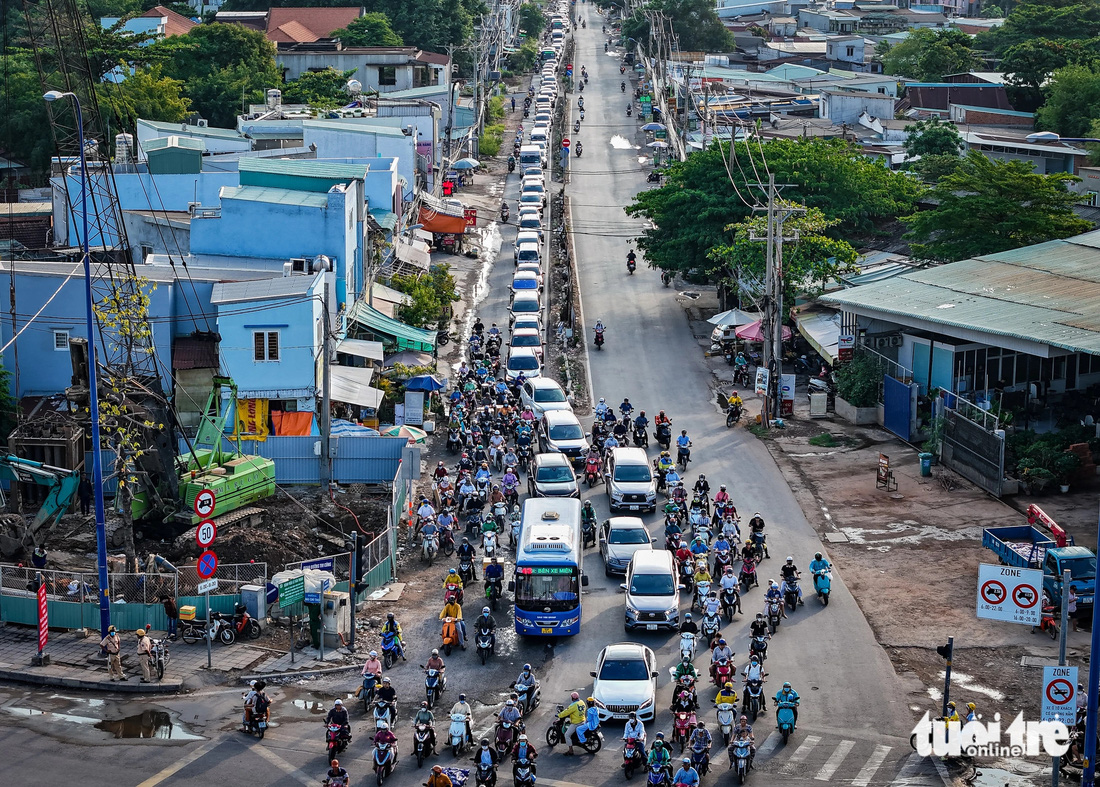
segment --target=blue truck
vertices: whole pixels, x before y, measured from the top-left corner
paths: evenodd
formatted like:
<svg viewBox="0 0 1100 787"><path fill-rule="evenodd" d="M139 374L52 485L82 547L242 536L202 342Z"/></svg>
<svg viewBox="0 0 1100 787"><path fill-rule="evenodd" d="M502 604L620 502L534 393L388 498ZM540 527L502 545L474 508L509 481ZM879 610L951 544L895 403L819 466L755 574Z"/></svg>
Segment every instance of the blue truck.
<svg viewBox="0 0 1100 787"><path fill-rule="evenodd" d="M1096 555L1087 548L1075 545L1072 537L1056 539L1041 530L1029 525L986 528L983 533L983 546L991 550L998 556L1000 563L1019 568L1043 569L1043 590L1057 608L1061 606L1063 571L1069 569L1071 573L1071 584L1078 597L1077 606L1079 617L1087 623L1091 618L1096 582Z"/></svg>

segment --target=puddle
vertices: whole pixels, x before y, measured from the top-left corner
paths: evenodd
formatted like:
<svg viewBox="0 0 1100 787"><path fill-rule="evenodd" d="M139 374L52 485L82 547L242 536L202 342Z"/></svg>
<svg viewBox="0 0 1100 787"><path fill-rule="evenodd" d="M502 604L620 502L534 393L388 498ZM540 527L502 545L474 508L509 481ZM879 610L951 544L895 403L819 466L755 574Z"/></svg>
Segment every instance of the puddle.
<svg viewBox="0 0 1100 787"><path fill-rule="evenodd" d="M633 149L639 149L624 137L620 135L615 135L610 138L610 143L613 148L626 150Z"/></svg>
<svg viewBox="0 0 1100 787"><path fill-rule="evenodd" d="M315 715L320 715L327 714L327 709L324 701L315 701L300 699L296 699L291 703L294 707L308 712ZM349 697L353 697L353 694L349 694Z"/></svg>
<svg viewBox="0 0 1100 787"><path fill-rule="evenodd" d="M121 719L102 721L94 725L98 729L110 733L117 739L158 738L180 740L204 740L201 736L188 733L179 725L174 724L170 713L162 711L146 710L139 714L128 716Z"/></svg>
<svg viewBox="0 0 1100 787"><path fill-rule="evenodd" d="M95 708L102 707L106 704L105 700L90 698L70 697L58 694L53 694L48 698L52 700L56 699L72 703L77 703L86 705Z"/></svg>
<svg viewBox="0 0 1100 787"><path fill-rule="evenodd" d="M1019 775L1003 769L979 767L973 779L967 782L974 787L1031 787L1037 783L1034 779Z"/></svg>

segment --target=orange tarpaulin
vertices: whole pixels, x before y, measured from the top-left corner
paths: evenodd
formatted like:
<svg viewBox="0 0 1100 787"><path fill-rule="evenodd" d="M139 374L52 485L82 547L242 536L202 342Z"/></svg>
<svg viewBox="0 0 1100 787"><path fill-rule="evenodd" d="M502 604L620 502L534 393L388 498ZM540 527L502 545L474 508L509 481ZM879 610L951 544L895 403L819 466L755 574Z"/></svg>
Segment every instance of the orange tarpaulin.
<svg viewBox="0 0 1100 787"><path fill-rule="evenodd" d="M313 414L308 412L288 412L271 410L271 418L276 436L307 436L311 434Z"/></svg>
<svg viewBox="0 0 1100 787"><path fill-rule="evenodd" d="M464 216L453 216L422 206L419 213L419 223L423 225L423 229L430 232L448 234L464 234L466 227L466 221Z"/></svg>

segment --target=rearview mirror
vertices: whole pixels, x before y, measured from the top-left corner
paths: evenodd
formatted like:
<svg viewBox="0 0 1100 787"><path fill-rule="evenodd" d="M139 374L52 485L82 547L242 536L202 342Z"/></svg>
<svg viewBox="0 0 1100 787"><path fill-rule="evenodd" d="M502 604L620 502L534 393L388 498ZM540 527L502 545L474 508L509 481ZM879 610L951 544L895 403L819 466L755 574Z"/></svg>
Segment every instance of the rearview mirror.
<svg viewBox="0 0 1100 787"><path fill-rule="evenodd" d="M590 673L589 673L591 677L597 677L597 673L594 671L590 671Z"/></svg>
<svg viewBox="0 0 1100 787"><path fill-rule="evenodd" d="M620 590L624 590L623 591L627 590L627 586L625 583L621 583L619 586Z"/></svg>
<svg viewBox="0 0 1100 787"><path fill-rule="evenodd" d="M683 591L681 590L686 590L686 586L682 584L678 584L677 589Z"/></svg>
<svg viewBox="0 0 1100 787"><path fill-rule="evenodd" d="M582 587L587 587L589 584L589 579L587 575L582 574L581 579L581 583Z"/></svg>
<svg viewBox="0 0 1100 787"><path fill-rule="evenodd" d="M654 678L658 678L661 676L660 675L659 671L652 671L651 673L651 677Z"/></svg>

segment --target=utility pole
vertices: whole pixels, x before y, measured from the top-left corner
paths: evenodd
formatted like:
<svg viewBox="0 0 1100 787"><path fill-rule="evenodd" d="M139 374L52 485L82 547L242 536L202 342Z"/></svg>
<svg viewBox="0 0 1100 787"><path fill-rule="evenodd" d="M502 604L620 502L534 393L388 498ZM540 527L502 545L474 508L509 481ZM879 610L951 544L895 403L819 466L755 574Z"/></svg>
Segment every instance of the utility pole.
<svg viewBox="0 0 1100 787"><path fill-rule="evenodd" d="M323 290L323 330L322 347L323 361L322 384L323 388L320 418L321 445L320 458L320 483L322 494L327 494L331 483L331 428L331 361L330 342L331 338L330 311L330 285L326 277Z"/></svg>

